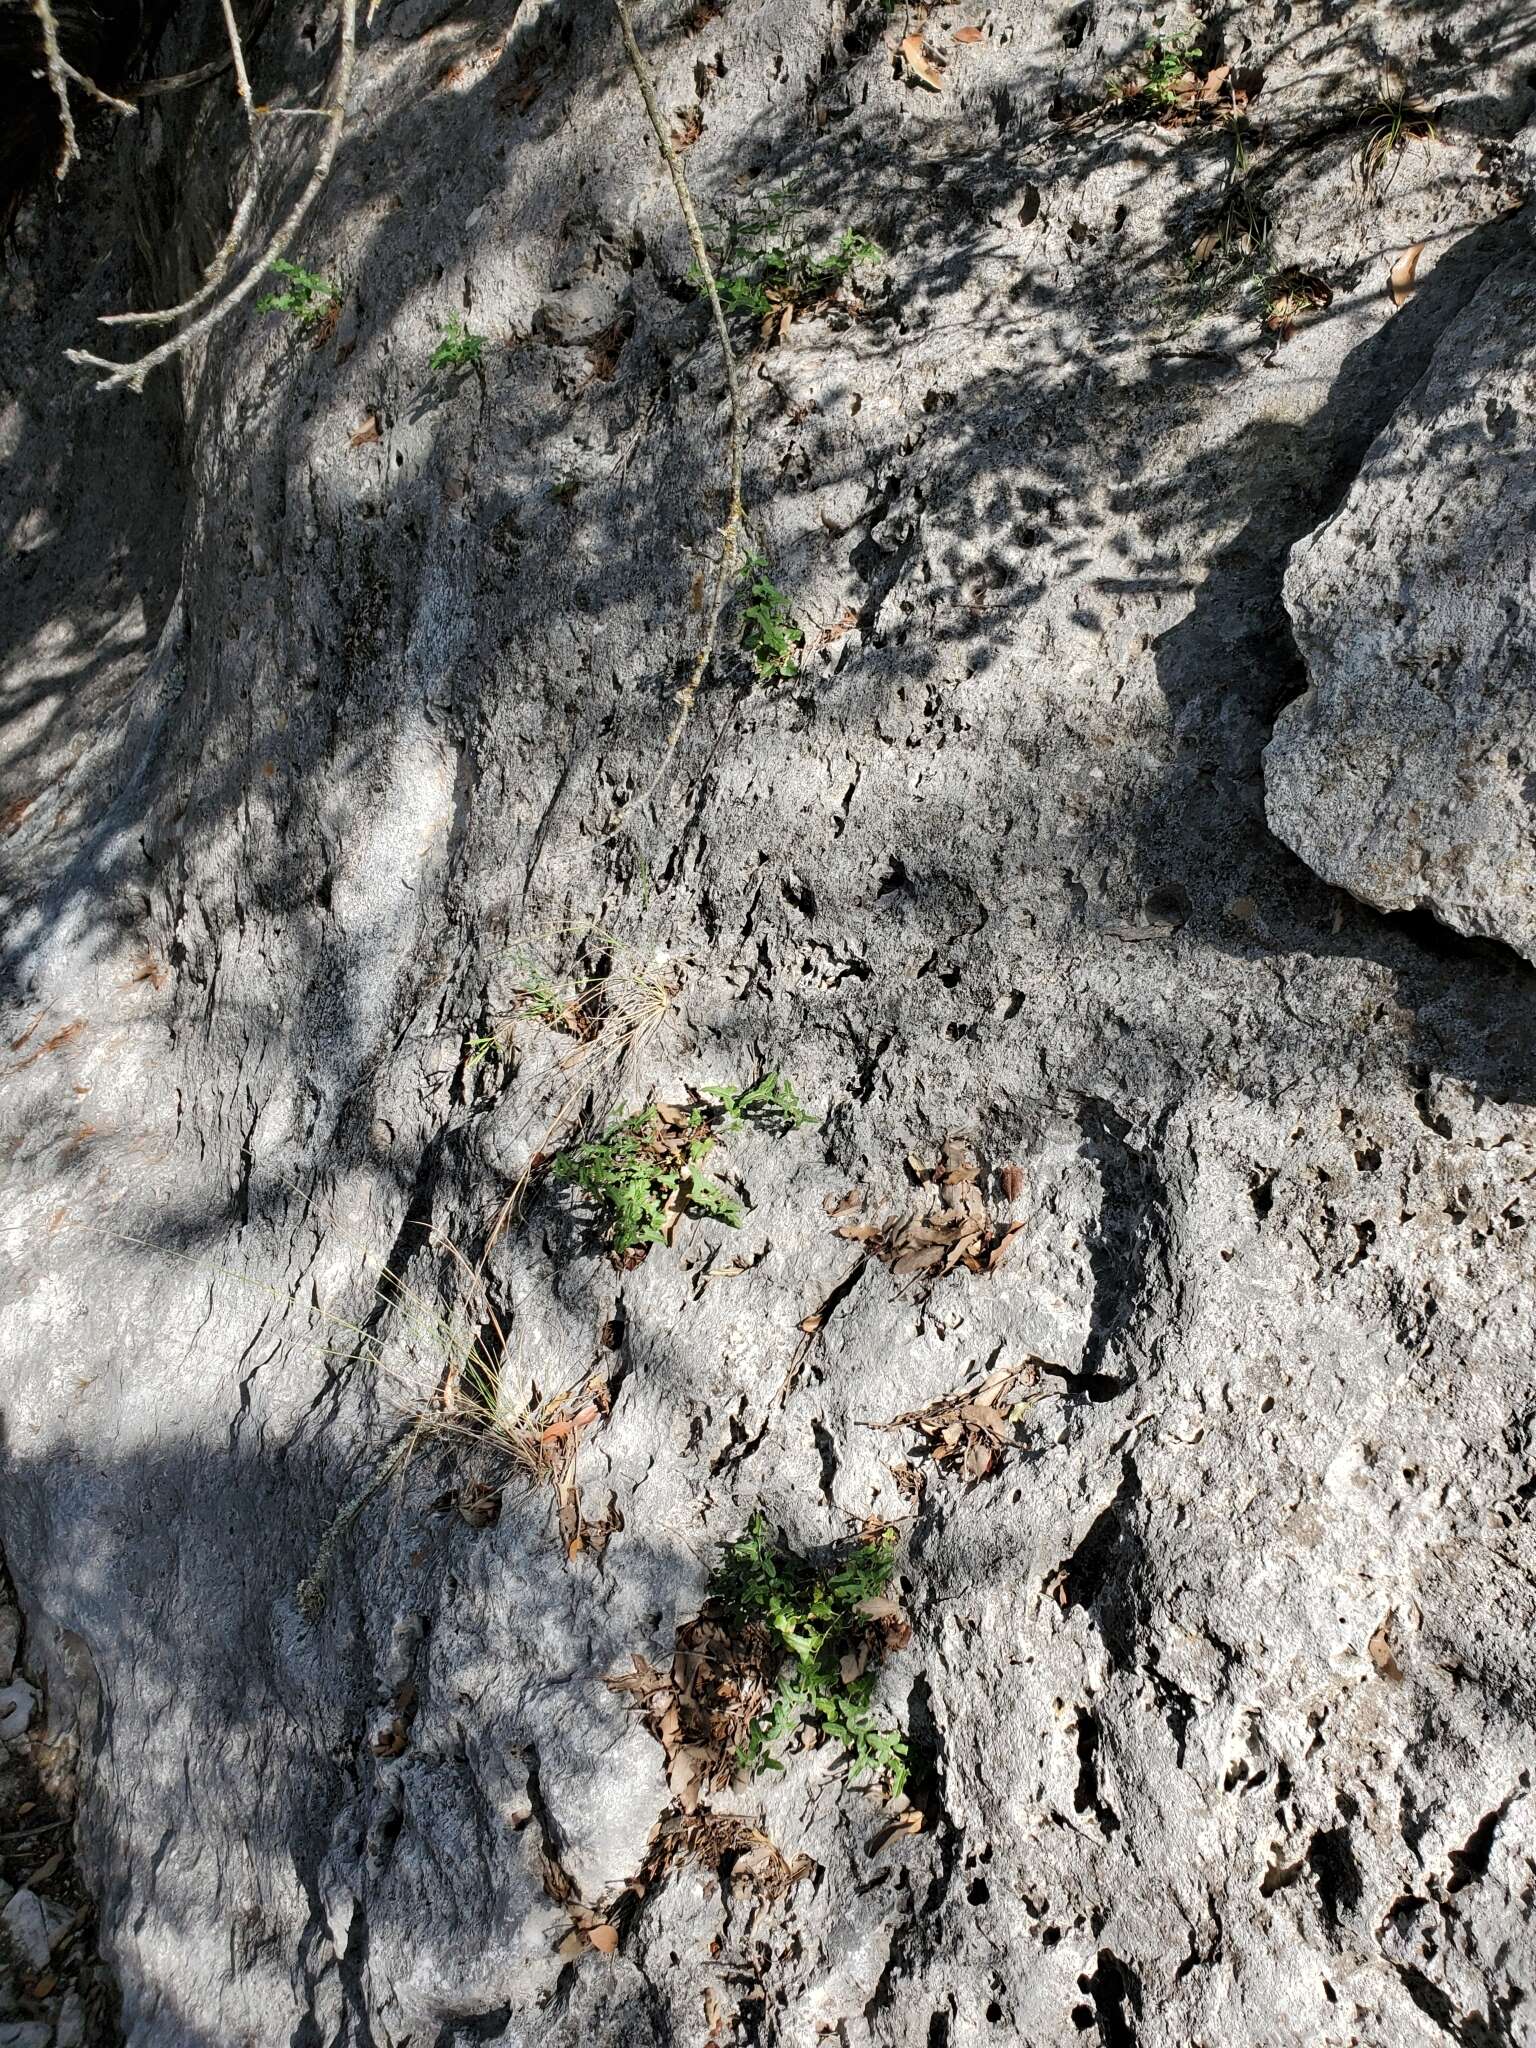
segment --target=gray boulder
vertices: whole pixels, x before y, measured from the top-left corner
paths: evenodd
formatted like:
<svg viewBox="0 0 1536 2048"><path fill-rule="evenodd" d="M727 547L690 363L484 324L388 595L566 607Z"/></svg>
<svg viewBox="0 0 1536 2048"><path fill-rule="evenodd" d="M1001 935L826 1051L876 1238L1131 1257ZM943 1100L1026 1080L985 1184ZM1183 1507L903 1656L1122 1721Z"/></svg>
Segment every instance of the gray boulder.
<svg viewBox="0 0 1536 2048"><path fill-rule="evenodd" d="M1285 577L1285 600L1311 685L1280 717L1265 756L1266 811L1272 829L1322 877L1387 912L1427 909L1458 932L1500 939L1536 961L1536 465L1536 265L1514 263L1488 282L1443 337L1426 375L1373 446L1338 512L1295 548Z"/></svg>
<svg viewBox="0 0 1536 2048"><path fill-rule="evenodd" d="M1184 263L1226 193L1229 131L1088 110L1152 30L1133 0L929 11L932 84L899 58L902 9L646 0L643 36L707 216L794 180L816 252L859 230L888 252L848 305L739 326L752 534L806 637L799 675L763 677L743 653L739 594L694 719L655 785L723 509L723 377L673 199L605 6L440 7L411 0L367 28L338 166L291 254L347 294L329 342L240 316L138 399L91 396L63 347L130 348L99 312L185 295L223 232L244 129L231 92L166 94L29 221L1 327L5 652L0 1530L50 1728L78 1756L80 1853L131 2048L700 2046L1418 2048L1518 2038L1536 2007L1532 1838L1531 1186L1536 1185L1536 977L1512 956L1453 963L1299 868L1264 826L1261 751L1294 679L1279 582L1476 289L1519 245L1529 38L1479 6L1228 9L1226 58L1266 73L1252 129L1282 261L1329 278L1332 305L1286 340ZM719 1550L760 1509L803 1550L891 1522L913 1640L882 1667L880 1710L909 1733L916 1830L824 1744L710 1801L715 1832L683 1853L663 1750L608 1678L669 1659ZM524 1172L575 1120L775 1069L791 1077L818 1128L729 1140L742 1226L693 1219L637 1266L610 1259L569 1190ZM429 1415L474 1302L443 1237L482 1268L508 1344L507 1401L607 1382L566 1494L463 1442L432 1439L370 1492L412 1409ZM969 1141L989 1219L1016 1229L993 1272L895 1273L836 1227L905 1213L951 1132ZM1035 1354L1051 1366L993 1469L967 1476L903 1419ZM1387 58L1421 59L1462 111L1364 194L1354 100ZM274 9L254 63L263 100L314 100L320 62L305 11ZM530 1013L516 964L532 948L561 985L603 973L616 999L591 1039ZM483 381L426 371L451 311L485 337ZM1380 255L1430 237L1414 298L1392 311ZM208 21L179 8L160 62L196 64ZM456 1506L467 1479L505 1486L494 1521Z"/></svg>

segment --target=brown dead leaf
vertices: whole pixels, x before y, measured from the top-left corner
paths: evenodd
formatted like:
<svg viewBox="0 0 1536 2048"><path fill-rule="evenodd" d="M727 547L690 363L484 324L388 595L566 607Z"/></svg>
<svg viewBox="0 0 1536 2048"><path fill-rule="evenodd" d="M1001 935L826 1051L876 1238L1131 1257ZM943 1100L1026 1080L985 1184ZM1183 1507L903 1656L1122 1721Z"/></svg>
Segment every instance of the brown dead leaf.
<svg viewBox="0 0 1536 2048"><path fill-rule="evenodd" d="M1006 1200L1011 1203L1020 1199L1024 1191L1025 1177L1021 1168L1014 1164L1008 1164L1001 1169L999 1178L1003 1194Z"/></svg>
<svg viewBox="0 0 1536 2048"><path fill-rule="evenodd" d="M349 437L349 448L356 449L369 444L381 442L383 438L377 414L371 411L362 423Z"/></svg>
<svg viewBox="0 0 1536 2048"><path fill-rule="evenodd" d="M1379 1674L1391 1682L1402 1682L1404 1674L1391 1648L1388 1632L1392 1618L1390 1612L1372 1635L1368 1644L1368 1653L1371 1663Z"/></svg>
<svg viewBox="0 0 1536 2048"><path fill-rule="evenodd" d="M915 79L932 91L940 92L944 89L941 62L926 44L921 31L914 31L903 38L900 45L900 53L908 70Z"/></svg>
<svg viewBox="0 0 1536 2048"><path fill-rule="evenodd" d="M702 107L696 104L675 110L674 125L670 137L673 148L680 152L691 148L701 137L704 127Z"/></svg>
<svg viewBox="0 0 1536 2048"><path fill-rule="evenodd" d="M478 1480L469 1480L459 1489L455 1501L459 1514L469 1526L477 1529L492 1526L499 1518L501 1499L499 1491Z"/></svg>
<svg viewBox="0 0 1536 2048"><path fill-rule="evenodd" d="M906 1621L905 1612L900 1603L885 1596L871 1596L857 1602L857 1611L870 1619L883 1621L887 1620Z"/></svg>
<svg viewBox="0 0 1536 2048"><path fill-rule="evenodd" d="M976 1386L959 1390L874 1427L887 1430L912 1429L926 1440L933 1463L958 1467L969 1485L989 1475L1015 1442L1014 1426L1023 1407L1043 1398L1039 1373L1044 1361L1029 1357L1016 1366L998 1366Z"/></svg>
<svg viewBox="0 0 1536 2048"><path fill-rule="evenodd" d="M146 948L139 955L139 964L125 981L118 981L119 989L130 989L142 981L150 981L163 990L171 971L161 959Z"/></svg>
<svg viewBox="0 0 1536 2048"><path fill-rule="evenodd" d="M859 612L851 607L846 607L828 626L821 629L818 638L818 647L835 643L859 625Z"/></svg>
<svg viewBox="0 0 1536 2048"><path fill-rule="evenodd" d="M617 1928L607 1922L597 1922L585 1929L587 1941L592 1948L600 1953L611 1954L617 1951L619 1944L619 1934Z"/></svg>
<svg viewBox="0 0 1536 2048"><path fill-rule="evenodd" d="M556 1441L584 1427L598 1419L600 1411L596 1403L590 1403L577 1414L560 1418L540 1432L540 1443L547 1444Z"/></svg>
<svg viewBox="0 0 1536 2048"><path fill-rule="evenodd" d="M1391 267L1388 281L1389 291L1394 307L1401 307L1414 290L1417 264L1426 244L1418 241L1407 249Z"/></svg>
<svg viewBox="0 0 1536 2048"><path fill-rule="evenodd" d="M46 1055L57 1050L74 1039L86 1026L86 1021L82 1016L53 1034L24 1059L18 1062L14 1071L20 1071ZM30 1032L12 1044L12 1051L17 1050L25 1041Z"/></svg>
<svg viewBox="0 0 1536 2048"><path fill-rule="evenodd" d="M493 102L497 113L526 113L538 99L543 91L545 80L539 69L539 59L532 54L524 59L517 76L498 92Z"/></svg>
<svg viewBox="0 0 1536 2048"><path fill-rule="evenodd" d="M986 1267L987 1272L995 1272L1004 1259L1011 1243L1024 1227L1023 1220L1012 1222L993 1246L987 1258Z"/></svg>
<svg viewBox="0 0 1536 2048"><path fill-rule="evenodd" d="M376 1728L368 1743L369 1752L377 1758L386 1759L397 1757L403 1753L407 1745L407 1731L402 1717L394 1716L387 1722Z"/></svg>
<svg viewBox="0 0 1536 2048"><path fill-rule="evenodd" d="M587 347L589 370L586 382L611 382L615 377L623 350L633 330L634 318L633 313L624 313L590 342Z"/></svg>
<svg viewBox="0 0 1536 2048"><path fill-rule="evenodd" d="M868 1843L867 1854L876 1855L895 1839L920 1833L925 1823L925 1816L920 1808L910 1807L882 1827Z"/></svg>
<svg viewBox="0 0 1536 2048"><path fill-rule="evenodd" d="M962 1266L974 1274L994 1271L1022 1223L1007 1224L990 1217L979 1185L980 1169L965 1140L954 1137L945 1140L938 1165L928 1166L915 1154L907 1154L906 1165L914 1182L938 1200L934 1206L892 1216L879 1224L843 1224L836 1234L866 1247L867 1254L887 1265L899 1277L934 1282Z"/></svg>
<svg viewBox="0 0 1536 2048"><path fill-rule="evenodd" d="M974 44L984 40L984 29L979 26L965 26L952 31L952 40L957 43L966 44Z"/></svg>

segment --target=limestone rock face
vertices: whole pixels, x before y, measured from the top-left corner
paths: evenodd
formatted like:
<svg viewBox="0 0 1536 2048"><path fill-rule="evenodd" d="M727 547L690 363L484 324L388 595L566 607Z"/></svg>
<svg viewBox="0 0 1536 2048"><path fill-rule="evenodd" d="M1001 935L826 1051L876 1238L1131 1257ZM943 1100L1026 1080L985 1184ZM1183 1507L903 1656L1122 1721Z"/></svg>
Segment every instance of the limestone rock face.
<svg viewBox="0 0 1536 2048"><path fill-rule="evenodd" d="M1265 759L1266 808L1271 828L1322 876L1385 911L1428 909L1456 931L1499 939L1536 961L1536 426L1536 265L1513 264L1487 283L1442 339L1426 375L1373 446L1340 509L1292 553L1283 592L1311 687L1279 716Z"/></svg>
<svg viewBox="0 0 1536 2048"><path fill-rule="evenodd" d="M1535 2011L1532 1516L1536 975L1512 953L1426 939L1322 882L1265 825L1262 750L1302 682L1280 595L1286 559L1340 499L1470 304L1490 326L1527 244L1530 7L1245 4L1202 33L1209 57L1264 76L1249 128L1278 266L1325 278L1330 304L1286 335L1245 282L1187 266L1229 200L1230 130L1103 106L1152 29L1132 0L929 9L927 82L892 49L917 15L838 0L646 0L638 24L707 216L790 185L817 255L856 230L887 252L847 302L739 324L750 532L805 637L797 676L757 673L734 595L718 664L658 784L724 508L723 376L666 179L605 6L382 3L364 37L338 164L292 255L345 294L329 340L243 316L142 398L93 396L61 349L130 346L101 311L186 297L227 222L244 128L232 93L164 95L29 220L2 321L4 1017L0 1017L0 1541L28 1620L26 1671L79 1747L81 1849L131 2048L663 2048L1002 2048L1414 2048L1527 2040ZM803 1551L889 1521L913 1640L882 1667L878 1707L910 1737L915 1829L822 1745L712 1799L716 1832L682 1836L661 1749L610 1677L668 1661L719 1549L760 1510ZM771 1071L791 1079L816 1128L733 1134L717 1162L744 1218L686 1220L638 1264L609 1257L582 1202L539 1164L585 1120ZM570 1474L540 1431L520 1462L444 1437L368 1484L492 1324L445 1239L486 1276L506 1416L602 1383ZM946 1144L966 1146L1003 1255L992 1272L896 1273L837 1228L911 1212ZM992 1469L969 1480L901 1418L1033 1357L1047 1366ZM1436 132L1363 184L1359 94L1390 65L1436 102ZM313 101L334 17L276 7L252 58L259 101ZM450 312L486 339L480 377L427 371ZM604 977L613 997L584 1037L548 993ZM271 123L273 176L296 178L311 124ZM1413 295L1393 307L1383 254L1426 242ZM195 65L209 19L183 8L162 68Z"/></svg>

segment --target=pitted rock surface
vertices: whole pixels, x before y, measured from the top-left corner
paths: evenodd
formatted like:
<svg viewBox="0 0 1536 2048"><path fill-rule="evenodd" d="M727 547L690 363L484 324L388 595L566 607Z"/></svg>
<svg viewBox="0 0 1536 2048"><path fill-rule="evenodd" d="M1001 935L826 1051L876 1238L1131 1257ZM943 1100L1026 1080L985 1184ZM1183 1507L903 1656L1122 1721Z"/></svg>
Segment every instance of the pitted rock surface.
<svg viewBox="0 0 1536 2048"><path fill-rule="evenodd" d="M612 2043L1407 2048L1528 2040L1533 2019L1531 1207L1536 1198L1536 974L1513 954L1368 908L1299 861L1266 824L1262 752L1308 680L1281 603L1285 562L1378 468L1415 392L1508 362L1528 239L1531 6L1249 4L1201 28L1208 55L1264 72L1250 134L1282 265L1326 278L1331 302L1287 338L1187 268L1229 186L1230 134L1091 111L1156 27L1134 4L932 9L940 91L914 79L881 8L784 0L639 10L664 109L703 119L685 164L706 212L791 182L820 247L854 227L888 251L862 307L741 334L750 530L807 636L797 679L758 681L730 631L667 776L614 836L613 812L653 785L724 508L723 379L674 205L607 10L583 0L389 7L364 37L342 153L294 255L345 290L336 336L313 351L275 319L239 318L142 399L91 396L61 349L101 346L100 311L184 296L223 229L243 131L232 96L166 96L28 217L5 323L5 877L3 1465L0 1532L55 1710L81 1742L80 1843L132 2048ZM660 1749L605 1677L670 1656L718 1551L759 1509L804 1549L892 1520L912 1644L883 1664L878 1703L910 1733L915 1833L824 1744L724 1796L803 1876L785 1888L685 1860L635 1891L672 1802ZM364 1499L337 1542L318 1619L296 1597L324 1533L444 1381L435 1323L465 1303L448 1238L486 1266L518 1398L607 1381L612 1412L583 1435L574 1483L607 1543L569 1550L551 1491L509 1484L490 1527L452 1505L476 1455L437 1442ZM747 1207L620 1267L538 1162L567 1121L773 1070L790 1076L817 1129L733 1137L721 1166ZM951 1137L978 1159L990 1212L1021 1224L997 1270L916 1286L835 1233L844 1196L891 1216ZM664 1028L572 1065L573 1038L519 1011L519 959L532 943L574 976L616 960L673 990ZM969 1488L886 1422L1033 1355L1053 1368L996 1469ZM314 101L333 18L277 11L253 58L258 98ZM1394 70L1435 105L1435 133L1364 178L1369 98ZM426 373L450 311L486 337L483 383ZM157 62L194 63L204 23L179 20ZM1401 308L1386 272L1414 242L1426 247Z"/></svg>

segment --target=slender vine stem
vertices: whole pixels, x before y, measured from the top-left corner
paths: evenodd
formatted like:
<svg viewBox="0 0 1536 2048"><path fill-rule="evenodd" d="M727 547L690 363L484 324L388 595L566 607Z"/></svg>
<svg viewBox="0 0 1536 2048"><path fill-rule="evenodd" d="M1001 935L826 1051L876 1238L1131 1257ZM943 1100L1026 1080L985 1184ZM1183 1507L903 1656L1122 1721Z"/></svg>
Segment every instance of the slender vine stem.
<svg viewBox="0 0 1536 2048"><path fill-rule="evenodd" d="M726 594L737 558L744 513L742 498L744 439L742 407L737 367L712 262L683 168L662 114L653 79L637 39L628 0L613 0L626 54L661 154L667 166L709 305L723 361L729 409L727 444L729 479L727 514L719 533L720 550L705 616L705 628L686 683L676 694L677 715L668 735L656 773L638 801L646 802L654 795L672 761L714 653ZM609 823L611 836L637 799L631 798Z"/></svg>

